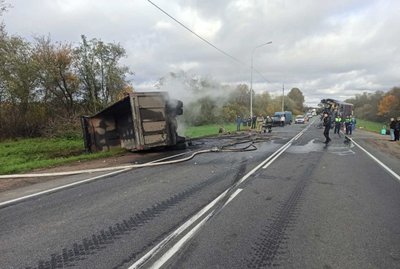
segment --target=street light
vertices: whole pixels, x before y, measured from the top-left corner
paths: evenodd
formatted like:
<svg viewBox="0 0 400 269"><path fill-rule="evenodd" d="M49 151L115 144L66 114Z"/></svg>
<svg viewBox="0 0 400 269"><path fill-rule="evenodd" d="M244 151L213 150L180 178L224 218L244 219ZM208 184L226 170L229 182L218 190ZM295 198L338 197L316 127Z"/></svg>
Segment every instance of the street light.
<svg viewBox="0 0 400 269"><path fill-rule="evenodd" d="M250 116L252 119L253 115L253 107L252 96L252 92L253 74L253 58L255 50L258 48L272 43L272 41L268 41L270 42L264 43L253 48L251 58L251 77L250 94Z"/></svg>

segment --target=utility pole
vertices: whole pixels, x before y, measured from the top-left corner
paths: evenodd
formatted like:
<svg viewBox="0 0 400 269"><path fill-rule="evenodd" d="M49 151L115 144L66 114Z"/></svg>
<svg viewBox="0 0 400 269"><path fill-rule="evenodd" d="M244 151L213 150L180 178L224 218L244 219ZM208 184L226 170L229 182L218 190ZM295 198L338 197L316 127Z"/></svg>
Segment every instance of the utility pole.
<svg viewBox="0 0 400 269"><path fill-rule="evenodd" d="M284 112L284 85L283 83L282 92L283 90L282 99L282 112Z"/></svg>
<svg viewBox="0 0 400 269"><path fill-rule="evenodd" d="M253 115L253 86L252 88L253 82L253 59L255 50L258 48L272 43L272 41L268 41L270 42L264 43L253 48L251 56L251 73L250 90L250 116L252 119Z"/></svg>

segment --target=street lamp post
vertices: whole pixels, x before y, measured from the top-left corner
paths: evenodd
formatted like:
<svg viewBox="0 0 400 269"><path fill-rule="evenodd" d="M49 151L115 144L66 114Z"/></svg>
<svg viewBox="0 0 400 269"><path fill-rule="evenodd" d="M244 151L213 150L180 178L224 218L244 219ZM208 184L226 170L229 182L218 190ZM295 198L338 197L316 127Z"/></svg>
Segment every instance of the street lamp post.
<svg viewBox="0 0 400 269"><path fill-rule="evenodd" d="M264 43L253 48L251 56L251 77L250 94L250 116L252 119L253 115L253 107L252 94L253 88L252 90L253 78L253 58L255 50L258 48L272 43L272 41L268 41L270 42Z"/></svg>

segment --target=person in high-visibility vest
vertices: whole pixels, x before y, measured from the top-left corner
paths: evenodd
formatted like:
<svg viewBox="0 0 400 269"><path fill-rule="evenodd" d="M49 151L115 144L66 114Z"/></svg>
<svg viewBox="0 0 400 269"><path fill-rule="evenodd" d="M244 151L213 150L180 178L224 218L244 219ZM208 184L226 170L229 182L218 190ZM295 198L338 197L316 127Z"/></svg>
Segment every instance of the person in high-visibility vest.
<svg viewBox="0 0 400 269"><path fill-rule="evenodd" d="M335 118L335 123L334 134L336 134L337 133L339 137L341 137L340 132L341 125L342 121L342 119L338 114Z"/></svg>
<svg viewBox="0 0 400 269"><path fill-rule="evenodd" d="M347 116L345 120L346 134L347 135L352 135L352 121L350 116Z"/></svg>

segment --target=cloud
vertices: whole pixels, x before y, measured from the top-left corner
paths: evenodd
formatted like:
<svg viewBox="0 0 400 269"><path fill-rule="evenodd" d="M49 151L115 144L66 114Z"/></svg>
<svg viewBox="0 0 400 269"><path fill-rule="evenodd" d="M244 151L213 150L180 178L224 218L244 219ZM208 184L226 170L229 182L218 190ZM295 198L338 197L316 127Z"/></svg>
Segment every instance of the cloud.
<svg viewBox="0 0 400 269"><path fill-rule="evenodd" d="M153 2L181 22L229 54L240 60L240 64L219 52L182 27L147 1L137 0L130 1L118 0L114 1L100 0L81 1L75 0L50 0L34 1L12 0L13 9L2 15L8 32L22 36L29 40L35 35L51 35L53 40L78 43L81 34L108 42L118 42L127 50L128 56L124 61L136 74L133 82L135 88L148 88L171 71L182 69L204 77L209 76L222 83L250 83L251 72L250 63L252 52L257 45L272 41L270 45L261 47L254 51L254 65L253 88L257 91L268 90L279 95L284 83L286 88L297 87L301 89L308 103L328 97L339 99L346 98L363 91L388 90L398 82L400 55L399 51L400 37L400 2L392 0L347 0L329 1L307 0L299 2L295 0L226 0L216 1L180 0L176 1L158 0Z"/></svg>

